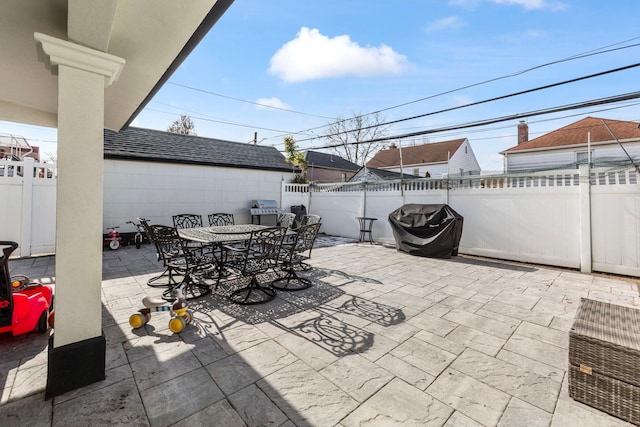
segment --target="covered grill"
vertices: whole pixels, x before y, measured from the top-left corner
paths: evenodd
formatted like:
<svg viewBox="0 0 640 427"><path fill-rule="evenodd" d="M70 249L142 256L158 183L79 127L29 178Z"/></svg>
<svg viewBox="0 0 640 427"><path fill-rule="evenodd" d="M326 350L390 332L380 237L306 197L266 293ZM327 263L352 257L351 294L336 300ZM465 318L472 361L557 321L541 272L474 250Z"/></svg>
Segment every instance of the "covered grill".
<svg viewBox="0 0 640 427"><path fill-rule="evenodd" d="M446 204L406 204L389 214L389 220L396 242L396 249L414 255L438 258L448 258L457 255L462 232L463 217Z"/></svg>
<svg viewBox="0 0 640 427"><path fill-rule="evenodd" d="M252 223L254 223L254 218L257 217L259 225L261 222L261 217L267 215L277 215L286 212L286 210L278 207L278 203L276 200L260 199L255 199L257 200L252 200L251 205L250 212L252 219Z"/></svg>

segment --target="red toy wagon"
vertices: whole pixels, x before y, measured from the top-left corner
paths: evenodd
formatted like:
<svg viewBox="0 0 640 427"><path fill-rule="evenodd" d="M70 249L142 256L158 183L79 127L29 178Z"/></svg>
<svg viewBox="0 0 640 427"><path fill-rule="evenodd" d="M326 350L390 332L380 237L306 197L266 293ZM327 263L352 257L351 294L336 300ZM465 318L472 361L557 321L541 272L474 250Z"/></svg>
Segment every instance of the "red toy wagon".
<svg viewBox="0 0 640 427"><path fill-rule="evenodd" d="M20 275L11 277L9 273L8 263L10 255L18 246L17 242L7 241L0 241L0 249L2 253L0 257L0 333L11 332L14 336L30 332L36 329L40 332L45 332L48 328L48 318L52 303L53 293L51 287L37 283L33 283L25 276Z"/></svg>

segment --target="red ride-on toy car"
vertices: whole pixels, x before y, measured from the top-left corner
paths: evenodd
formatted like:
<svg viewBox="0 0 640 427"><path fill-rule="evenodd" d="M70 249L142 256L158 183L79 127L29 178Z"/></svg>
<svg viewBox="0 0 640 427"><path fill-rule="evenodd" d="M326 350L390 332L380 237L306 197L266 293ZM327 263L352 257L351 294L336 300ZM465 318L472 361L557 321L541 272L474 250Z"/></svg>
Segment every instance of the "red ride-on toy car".
<svg viewBox="0 0 640 427"><path fill-rule="evenodd" d="M48 328L48 317L52 304L53 292L50 286L30 282L29 278L22 275L11 277L9 273L8 262L10 254L19 246L16 242L8 241L0 241L0 249L2 253L0 257L0 333L11 332L14 336L30 332L36 329L40 332L45 332Z"/></svg>

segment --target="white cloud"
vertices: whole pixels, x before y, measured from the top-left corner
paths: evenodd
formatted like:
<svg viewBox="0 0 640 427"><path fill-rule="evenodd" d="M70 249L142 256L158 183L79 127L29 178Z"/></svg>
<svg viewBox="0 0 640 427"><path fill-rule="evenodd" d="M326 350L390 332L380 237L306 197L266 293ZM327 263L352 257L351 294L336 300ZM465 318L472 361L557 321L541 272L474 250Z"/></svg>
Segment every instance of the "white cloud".
<svg viewBox="0 0 640 427"><path fill-rule="evenodd" d="M467 105L472 103L473 101L472 99L466 96L462 95L457 95L452 98L453 100L454 105L458 106L462 106Z"/></svg>
<svg viewBox="0 0 640 427"><path fill-rule="evenodd" d="M432 23L427 27L427 31L437 31L449 29L453 29L455 30L460 28L464 25L464 21L458 16L448 16L450 17L443 18Z"/></svg>
<svg viewBox="0 0 640 427"><path fill-rule="evenodd" d="M360 76L366 76L400 74L409 64L405 56L398 53L384 44L379 47L363 47L352 41L348 35L343 35L330 38L321 34L319 30L303 27L294 39L282 46L271 58L269 71L286 82L294 82L351 75Z"/></svg>
<svg viewBox="0 0 640 427"><path fill-rule="evenodd" d="M280 109L286 109L290 111L291 107L283 102L279 98L273 97L269 98L261 98L256 101L257 104L256 109L260 110L261 109L265 109L269 107L272 107Z"/></svg>
<svg viewBox="0 0 640 427"><path fill-rule="evenodd" d="M558 11L565 10L568 6L567 4L557 0L488 0L496 4L513 5L519 5L528 10L545 9L549 9L553 11ZM474 9L479 4L481 0L450 0L448 5L462 7L466 9Z"/></svg>
<svg viewBox="0 0 640 427"><path fill-rule="evenodd" d="M497 4L514 5L518 5L523 6L526 10L545 9L550 9L556 11L563 10L568 6L561 2L556 1L540 0L490 0Z"/></svg>
<svg viewBox="0 0 640 427"><path fill-rule="evenodd" d="M475 7L479 1L480 0L450 0L449 4L453 6L460 6L464 8L471 9Z"/></svg>

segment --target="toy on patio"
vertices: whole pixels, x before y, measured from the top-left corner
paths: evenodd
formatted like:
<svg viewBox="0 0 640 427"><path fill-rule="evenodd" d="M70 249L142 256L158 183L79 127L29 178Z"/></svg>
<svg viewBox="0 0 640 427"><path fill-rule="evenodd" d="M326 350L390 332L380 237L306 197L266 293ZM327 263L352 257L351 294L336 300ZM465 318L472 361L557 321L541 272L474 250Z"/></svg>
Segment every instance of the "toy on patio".
<svg viewBox="0 0 640 427"><path fill-rule="evenodd" d="M143 298L142 303L145 308L141 309L136 313L132 314L129 319L129 323L132 328L137 329L145 325L151 318L151 312L158 312L169 311L171 315L169 322L169 329L174 333L179 333L192 321L192 316L188 308L188 304L184 296L183 290L184 284L180 284L171 290L171 294L175 297L175 302L169 303L163 299L153 299L147 296Z"/></svg>
<svg viewBox="0 0 640 427"><path fill-rule="evenodd" d="M18 243L10 241L0 241L0 246L2 253L0 257L0 333L11 332L14 336L24 334L36 330L40 332L46 332L48 328L48 318L53 300L53 289L49 286L31 282L28 277L22 275L10 276L8 263L10 255L18 248Z"/></svg>
<svg viewBox="0 0 640 427"><path fill-rule="evenodd" d="M112 227L106 227L109 231L107 235L108 236L105 240L105 245L108 245L111 250L116 250L120 248L122 239L118 230L119 226Z"/></svg>
<svg viewBox="0 0 640 427"><path fill-rule="evenodd" d="M127 224L131 224L136 228L136 232L134 236L134 243L137 249L140 249L143 241L143 237L144 229L143 225L141 221L145 221L147 220L143 218L139 218L140 222L128 221L127 220Z"/></svg>

